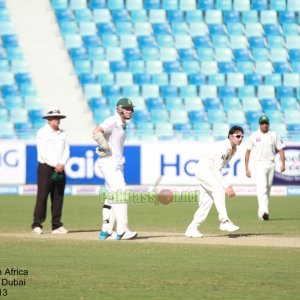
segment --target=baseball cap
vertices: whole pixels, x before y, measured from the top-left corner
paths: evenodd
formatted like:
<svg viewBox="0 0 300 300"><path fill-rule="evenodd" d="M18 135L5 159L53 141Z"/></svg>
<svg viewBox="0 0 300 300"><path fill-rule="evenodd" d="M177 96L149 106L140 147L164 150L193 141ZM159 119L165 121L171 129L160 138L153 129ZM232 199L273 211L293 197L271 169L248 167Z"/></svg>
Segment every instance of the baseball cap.
<svg viewBox="0 0 300 300"><path fill-rule="evenodd" d="M131 100L127 98L122 98L117 102L117 106L125 107L129 107L133 108L135 106L133 105Z"/></svg>
<svg viewBox="0 0 300 300"><path fill-rule="evenodd" d="M66 116L62 114L61 113L58 107L52 107L48 109L47 112L42 118L46 119L50 117L59 117L61 119L66 118Z"/></svg>
<svg viewBox="0 0 300 300"><path fill-rule="evenodd" d="M265 123L269 124L269 119L266 115L262 115L259 119L259 124Z"/></svg>

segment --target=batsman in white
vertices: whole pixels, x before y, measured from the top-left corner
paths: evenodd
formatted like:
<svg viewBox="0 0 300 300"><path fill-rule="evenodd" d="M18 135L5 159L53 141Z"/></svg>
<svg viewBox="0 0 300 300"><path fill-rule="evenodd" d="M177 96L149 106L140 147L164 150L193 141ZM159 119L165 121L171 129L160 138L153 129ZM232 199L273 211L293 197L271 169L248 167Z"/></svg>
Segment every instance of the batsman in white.
<svg viewBox="0 0 300 300"><path fill-rule="evenodd" d="M232 221L228 218L225 200L225 195L231 197L235 196L235 192L232 186L231 186L225 181L221 171L224 166L229 162L236 152L237 146L241 144L243 137L243 129L239 126L234 126L230 128L227 140L216 143L213 147L207 146L200 149L199 160L197 166L196 177L199 181L199 207L194 216L192 221L185 232L185 236L193 238L200 238L204 235L197 229L206 218L210 210L213 203L214 203L217 210L220 223L220 230L224 231L233 232L239 230L238 226L234 225Z"/></svg>
<svg viewBox="0 0 300 300"><path fill-rule="evenodd" d="M249 167L250 153L254 148L256 151L254 161L254 175L256 179L258 204L258 216L261 221L269 221L269 200L271 188L274 176L275 166L275 148L279 151L281 162L280 172L285 172L285 154L283 148L284 146L282 142L277 136L275 132L269 131L269 119L266 115L262 115L259 119L259 129L251 134L248 144L245 156L245 162L246 176L250 178L252 175Z"/></svg>
<svg viewBox="0 0 300 300"><path fill-rule="evenodd" d="M103 174L105 181L105 187L108 192L119 196L123 195L126 189L126 184L124 178L123 167L124 161L123 152L126 133L126 120L131 119L134 111L134 107L130 99L122 98L117 102L116 113L107 119L93 130L93 139L97 142L99 146L96 151L100 155L97 164ZM111 237L117 240L126 240L135 238L137 236L137 232L133 232L128 229L128 223L127 204L126 199L117 198L111 199L106 198L103 205L102 214L103 220L102 229L99 233L99 239L104 240ZM113 230L116 221L116 234L113 235L114 231Z"/></svg>

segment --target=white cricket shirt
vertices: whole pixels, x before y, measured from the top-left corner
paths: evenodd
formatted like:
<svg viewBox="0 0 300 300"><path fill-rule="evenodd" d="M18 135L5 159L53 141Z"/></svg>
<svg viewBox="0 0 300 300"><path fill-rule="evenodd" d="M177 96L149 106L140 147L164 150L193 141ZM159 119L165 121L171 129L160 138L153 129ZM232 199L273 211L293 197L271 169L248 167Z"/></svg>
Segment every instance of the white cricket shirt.
<svg viewBox="0 0 300 300"><path fill-rule="evenodd" d="M126 130L125 132L126 124L127 123L123 123L119 114L115 113L114 115L108 118L102 123L99 125L104 131L104 136L108 143L111 150L111 156L114 161L118 164L123 164L124 162L123 152L124 148L124 144L126 136Z"/></svg>
<svg viewBox="0 0 300 300"><path fill-rule="evenodd" d="M284 144L283 143L277 136L275 132L271 131L264 133L259 130L257 130L251 134L248 142L247 149L251 150L255 149L255 156L254 161L257 162L275 162L275 149L280 150L284 148Z"/></svg>
<svg viewBox="0 0 300 300"><path fill-rule="evenodd" d="M38 131L36 139L37 147L37 152L38 162L42 163L46 163L48 165L52 167L56 167L57 163L65 165L70 155L70 151L65 131L60 129L56 131L52 129L50 125L47 124Z"/></svg>
<svg viewBox="0 0 300 300"><path fill-rule="evenodd" d="M207 146L200 149L200 155L198 163L197 168L201 174L205 174L206 170L212 171L218 180L224 188L227 188L229 185L224 179L221 171L223 167L227 165L236 152L237 148L233 149L230 141L228 139L218 142L213 145Z"/></svg>

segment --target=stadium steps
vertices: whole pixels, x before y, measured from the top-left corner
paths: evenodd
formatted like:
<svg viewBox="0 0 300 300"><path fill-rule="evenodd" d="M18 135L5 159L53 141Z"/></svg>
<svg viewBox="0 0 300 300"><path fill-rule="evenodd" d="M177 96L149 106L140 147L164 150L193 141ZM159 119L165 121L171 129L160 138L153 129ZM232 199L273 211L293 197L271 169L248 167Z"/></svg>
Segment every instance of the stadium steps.
<svg viewBox="0 0 300 300"><path fill-rule="evenodd" d="M90 140L91 132L94 126L92 114L87 103L83 98L82 91L67 52L63 44L51 5L49 0L28 0L24 1L16 0L7 0L6 4L14 24L16 33L19 38L20 43L24 53L25 59L30 67L30 71L39 96L43 104L43 108L46 109L51 106L59 106L62 111L68 117L62 122L62 126L68 133L70 142L86 142Z"/></svg>

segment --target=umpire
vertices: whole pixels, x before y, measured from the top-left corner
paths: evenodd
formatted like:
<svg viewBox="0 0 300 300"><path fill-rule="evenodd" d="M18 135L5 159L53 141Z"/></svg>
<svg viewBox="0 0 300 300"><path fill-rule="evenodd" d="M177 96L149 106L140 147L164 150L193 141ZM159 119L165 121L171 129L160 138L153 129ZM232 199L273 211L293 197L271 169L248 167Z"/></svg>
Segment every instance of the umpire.
<svg viewBox="0 0 300 300"><path fill-rule="evenodd" d="M47 119L48 123L38 131L36 139L37 145L37 157L38 161L37 174L37 192L36 203L34 211L34 218L32 226L32 233L37 234L42 234L42 223L46 220L47 204L47 200L50 193L51 201L52 225L52 234L66 234L68 231L63 226L61 220L65 186L66 184L66 178L64 170L65 166L70 154L69 146L67 140L66 134L64 130L60 129L60 120L66 117L60 111L57 107L54 107L49 109L47 113L42 118Z"/></svg>

